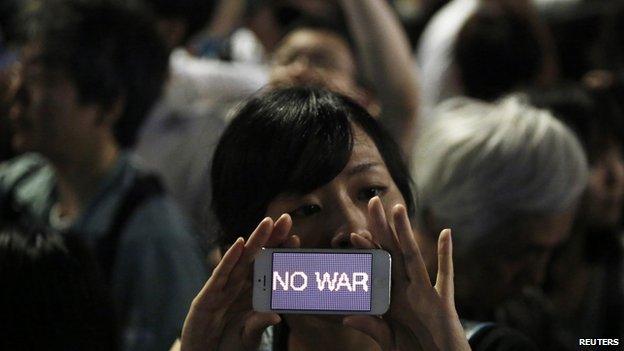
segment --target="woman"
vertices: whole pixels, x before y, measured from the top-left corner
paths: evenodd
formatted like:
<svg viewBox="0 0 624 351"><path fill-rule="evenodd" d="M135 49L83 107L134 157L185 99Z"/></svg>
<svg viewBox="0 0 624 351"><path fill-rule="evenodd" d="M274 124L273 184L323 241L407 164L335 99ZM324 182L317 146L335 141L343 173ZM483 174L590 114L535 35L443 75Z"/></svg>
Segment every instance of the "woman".
<svg viewBox="0 0 624 351"><path fill-rule="evenodd" d="M622 238L622 215L624 196L624 159L621 146L624 139L620 110L615 93L616 85L588 88L577 84L546 89L537 89L528 93L533 104L549 110L559 119L573 130L580 141L588 157L589 173L587 186L579 202L579 209L575 217L568 242L556 250L550 263L544 285L544 290L552 300L562 325L566 329L565 340L569 349L575 349L582 335L599 335L603 337L624 338L624 280L619 279L624 271L624 242Z"/></svg>
<svg viewBox="0 0 624 351"><path fill-rule="evenodd" d="M492 103L465 98L451 99L439 106L437 115L423 130L416 148L412 173L419 187L419 207L417 215L420 231L419 243L428 266L436 264L434 255L438 228L452 227L458 233L455 237L457 308L463 318L490 320L519 329L545 349L561 349L557 343L555 325L542 292L538 289L544 278L547 265L554 250L565 243L568 238L580 197L587 184L587 162L582 147L572 132L548 112L531 106L516 96Z"/></svg>
<svg viewBox="0 0 624 351"><path fill-rule="evenodd" d="M222 246L229 248L207 283L193 302L182 332L181 350L219 349L223 350L258 349L263 331L274 324L273 349L305 350L310 349L370 350L389 349L470 350L454 307L450 230L443 231L438 242L439 269L435 286L431 284L411 229L409 217L414 209L408 173L395 144L362 107L343 97L315 88L292 88L275 91L253 99L243 106L224 134L217 148L213 165L213 206L222 230ZM382 317L352 316L342 318L307 315L280 315L251 311L251 282L249 276L254 258L261 248L277 246L327 248L385 248L393 257L391 310ZM247 238L236 238L241 233L252 233Z"/></svg>

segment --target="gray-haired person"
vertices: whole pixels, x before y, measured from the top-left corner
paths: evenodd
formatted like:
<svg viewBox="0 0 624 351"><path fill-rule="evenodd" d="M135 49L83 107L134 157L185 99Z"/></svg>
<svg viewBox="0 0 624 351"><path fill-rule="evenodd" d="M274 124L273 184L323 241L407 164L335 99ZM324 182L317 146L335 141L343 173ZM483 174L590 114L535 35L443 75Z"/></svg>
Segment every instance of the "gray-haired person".
<svg viewBox="0 0 624 351"><path fill-rule="evenodd" d="M534 108L517 97L509 97L496 103L487 103L465 98L451 99L439 106L433 119L423 130L417 143L412 165L412 172L419 190L417 221L420 228L418 238L428 266L435 266L436 229L449 227L454 231L456 270L456 298L458 311L462 318L496 321L522 330L542 347L554 344L552 318L538 290L528 288L537 287L543 279L546 265L553 250L567 239L579 198L587 183L588 167L584 151L573 133L547 111Z"/></svg>

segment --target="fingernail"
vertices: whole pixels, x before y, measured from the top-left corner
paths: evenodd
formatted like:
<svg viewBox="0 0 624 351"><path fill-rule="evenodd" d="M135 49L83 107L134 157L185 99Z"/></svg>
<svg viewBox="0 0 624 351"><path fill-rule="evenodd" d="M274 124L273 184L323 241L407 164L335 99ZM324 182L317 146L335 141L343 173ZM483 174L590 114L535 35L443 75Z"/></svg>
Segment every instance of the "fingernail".
<svg viewBox="0 0 624 351"><path fill-rule="evenodd" d="M266 217L262 220L261 225L269 225L273 224L273 221L271 217Z"/></svg>
<svg viewBox="0 0 624 351"><path fill-rule="evenodd" d="M392 209L392 213L396 216L401 217L405 211L405 207L401 204L395 204Z"/></svg>

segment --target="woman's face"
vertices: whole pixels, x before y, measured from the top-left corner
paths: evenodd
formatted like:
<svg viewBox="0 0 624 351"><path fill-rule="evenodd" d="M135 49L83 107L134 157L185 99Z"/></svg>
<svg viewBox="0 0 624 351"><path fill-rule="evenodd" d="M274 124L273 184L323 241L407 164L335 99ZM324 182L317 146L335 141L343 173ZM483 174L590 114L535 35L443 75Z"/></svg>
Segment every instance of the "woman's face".
<svg viewBox="0 0 624 351"><path fill-rule="evenodd" d="M307 194L290 194L282 193L270 202L266 215L275 219L284 213L289 213L293 221L292 233L298 235L301 241L301 247L308 248L342 248L349 247L350 243L349 237L351 233L361 233L368 230L368 201L375 196L380 196L387 214L395 204L405 204L403 197L393 180L376 146L369 136L358 127L354 127L354 144L352 154L345 168L331 181Z"/></svg>
<svg viewBox="0 0 624 351"><path fill-rule="evenodd" d="M622 152L617 142L611 141L605 152L598 158L590 168L590 173L586 198L586 208L589 224L592 226L600 228L614 228L620 222L622 210L624 194L624 161L622 156Z"/></svg>
<svg viewBox="0 0 624 351"><path fill-rule="evenodd" d="M284 213L290 213L293 223L291 233L299 236L302 248L350 248L350 234L368 231L368 201L375 196L380 196L389 219L390 209L396 204L405 204L403 197L393 180L374 142L359 127L354 127L354 144L352 153L346 166L333 180L307 194L299 195L282 193L269 204L266 215L275 219ZM364 350L375 349L373 340L366 335L342 325L342 316L309 315L288 315L284 317L290 329L292 348L298 350L300 345L294 340L303 340L327 333L340 336L333 344L336 349L344 349L348 348Z"/></svg>

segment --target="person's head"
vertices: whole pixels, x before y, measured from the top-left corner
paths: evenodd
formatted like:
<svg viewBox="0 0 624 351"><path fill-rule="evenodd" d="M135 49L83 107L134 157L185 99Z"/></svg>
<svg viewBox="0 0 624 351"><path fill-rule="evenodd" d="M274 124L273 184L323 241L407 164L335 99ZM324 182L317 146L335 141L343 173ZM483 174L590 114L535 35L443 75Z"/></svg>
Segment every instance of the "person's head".
<svg viewBox="0 0 624 351"><path fill-rule="evenodd" d="M425 248L434 245L440 228L451 227L454 232L454 248L456 255L456 289L459 311L466 313L471 308L489 308L520 291L524 286L535 286L543 279L544 269L552 250L567 239L578 199L587 183L587 162L581 146L571 131L547 112L534 108L513 96L496 103L487 103L465 98L452 99L441 105L431 124L426 126L417 144L412 166L414 178L419 189L419 205L417 220L422 231L419 238Z"/></svg>
<svg viewBox="0 0 624 351"><path fill-rule="evenodd" d="M112 304L98 277L94 259L86 246L75 236L64 236L44 230L28 230L21 227L3 226L0 230L0 277L2 284L0 291L0 309L2 313L0 348L9 350L117 350L117 338Z"/></svg>
<svg viewBox="0 0 624 351"><path fill-rule="evenodd" d="M274 52L271 64L270 79L270 86L280 87L310 85L319 86L350 97L362 104L364 99L363 93L357 82L357 63L347 40L334 31L325 29L304 27L294 30L287 35Z"/></svg>
<svg viewBox="0 0 624 351"><path fill-rule="evenodd" d="M348 245L348 234L366 229L368 199L380 195L385 207L400 203L406 204L409 211L414 211L409 175L394 141L364 109L347 98L319 88L297 87L275 90L252 98L240 108L219 142L214 157L212 172L213 207L222 229L221 245L228 246L240 235L248 236L264 216L277 217L283 213L290 213L293 219L293 233L300 235L303 247L325 248Z"/></svg>
<svg viewBox="0 0 624 351"><path fill-rule="evenodd" d="M51 158L67 158L68 154L97 147L105 141L124 148L132 145L141 123L159 94L167 72L168 54L162 39L158 35L153 21L140 13L109 1L52 0L43 2L26 20L26 43L23 50L21 80L21 88L13 110L13 117L16 123L14 143L19 149L38 151Z"/></svg>
<svg viewBox="0 0 624 351"><path fill-rule="evenodd" d="M303 248L347 248L351 246L350 233L368 234L368 201L375 196L379 196L388 214L394 204L404 204L411 214L414 209L409 174L394 141L362 107L347 98L320 88L296 87L271 91L251 99L239 110L219 142L214 156L212 173L213 209L220 224L222 233L220 245L227 247L239 236L248 236L264 216L276 219L284 213L290 214L293 224L291 233L298 235ZM309 336L316 327L340 329L345 340L357 339L363 342L373 342L353 330L345 330L339 320L307 315L289 315L285 320L292 333Z"/></svg>
<svg viewBox="0 0 624 351"><path fill-rule="evenodd" d="M453 52L455 62L464 94L471 97L487 100L493 100L520 87L534 84L542 70L544 62L544 46L538 33L530 18L514 9L496 1L482 1L476 11L464 24L456 39Z"/></svg>
<svg viewBox="0 0 624 351"><path fill-rule="evenodd" d="M581 211L578 215L582 223L593 229L608 230L616 228L620 223L622 216L624 189L624 161L622 153L622 145L624 129L621 120L623 113L609 88L589 89L579 85L568 85L546 89L530 90L529 95L532 104L538 107L550 110L555 116L571 128L576 134L584 148L588 158L590 172L587 191L584 196Z"/></svg>
<svg viewBox="0 0 624 351"><path fill-rule="evenodd" d="M247 27L253 31L268 53L273 52L282 39L292 30L297 27L300 27L301 23L311 21L315 22L319 21L339 25L343 24L341 7L334 1L320 0L247 0L245 23Z"/></svg>

